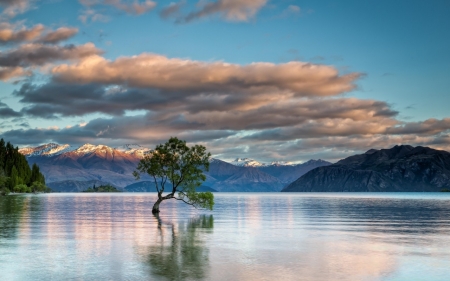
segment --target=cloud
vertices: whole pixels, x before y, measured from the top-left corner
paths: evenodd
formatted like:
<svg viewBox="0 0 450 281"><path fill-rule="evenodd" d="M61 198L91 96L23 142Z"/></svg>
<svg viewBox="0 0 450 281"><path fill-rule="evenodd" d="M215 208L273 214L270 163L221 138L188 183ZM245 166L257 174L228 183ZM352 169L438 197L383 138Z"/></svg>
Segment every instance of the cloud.
<svg viewBox="0 0 450 281"><path fill-rule="evenodd" d="M418 122L410 122L404 123L394 127L388 128L386 132L388 134L398 134L396 135L403 134L436 134L446 130L450 130L450 118L445 118L440 120L432 118L424 121Z"/></svg>
<svg viewBox="0 0 450 281"><path fill-rule="evenodd" d="M17 116L25 116L35 118L63 118L68 116L85 117L90 114L102 114L100 118L64 128L28 128L7 130L1 134L20 144L34 144L51 141L63 143L81 144L85 142L115 144L130 142L152 146L174 136L205 145L216 155L228 159L245 154L263 161L281 160L296 161L328 156L328 160L334 160L375 147L379 148L402 143L417 145L432 144L440 149L449 145L450 119L431 119L420 122L405 122L397 119L398 113L390 104L382 101L361 99L342 96L356 87L357 79L363 76L359 73L341 74L334 67L300 62L278 64L259 62L246 65L238 65L219 61L207 62L167 57L154 54L145 54L108 60L100 56L101 51L92 44L77 46L62 46L32 43L0 54L0 66L7 68L22 68L23 72L30 68L61 60L74 60L51 68L52 77L45 83L24 83L14 94L24 106Z"/></svg>
<svg viewBox="0 0 450 281"><path fill-rule="evenodd" d="M128 2L130 1L116 0L106 0L102 2L106 5L110 5L113 6L118 9L132 15L140 15L146 13L156 7L156 3L153 1L148 0L142 1L131 1L131 3Z"/></svg>
<svg viewBox="0 0 450 281"><path fill-rule="evenodd" d="M180 16L180 12L181 8L187 3L185 1L181 1L177 3L172 2L167 6L162 9L159 14L161 18L166 19L172 18L176 18Z"/></svg>
<svg viewBox="0 0 450 281"><path fill-rule="evenodd" d="M0 80L3 81L7 81L17 77L28 76L29 76L33 73L32 72L21 67L0 67Z"/></svg>
<svg viewBox="0 0 450 281"><path fill-rule="evenodd" d="M42 24L38 24L30 28L27 28L18 24L12 24L3 22L5 23L0 23L0 44L20 43L27 42L35 42L55 44L68 39L73 36L78 32L77 28L64 27L58 28L56 31L48 30Z"/></svg>
<svg viewBox="0 0 450 281"><path fill-rule="evenodd" d="M107 87L97 84L88 84L82 85L51 82L41 85L23 84L19 90L15 91L14 95L21 98L21 102L29 105L24 108L24 112L35 117L52 118L59 116L81 116L92 113L102 113L118 116L124 115L127 111L144 110L164 116L165 123L175 119L180 124L194 124L194 129L229 129L236 130L277 128L297 125L320 119L363 121L369 120L375 124L382 121L386 125L390 123L384 120L398 114L385 103L371 100L359 100L354 98L318 99L299 99L279 100L256 94L248 95L242 94L235 97L225 97L199 94L181 95L177 93L169 93L147 89L115 87ZM163 122L160 118L152 122Z"/></svg>
<svg viewBox="0 0 450 281"><path fill-rule="evenodd" d="M102 53L102 51L96 48L94 44L90 43L85 43L87 44L77 46L73 45L59 46L52 46L34 43L21 45L20 47L3 52L0 53L0 66L3 67L15 68L19 67L40 66L52 62L62 60L74 60L93 55Z"/></svg>
<svg viewBox="0 0 450 281"><path fill-rule="evenodd" d="M114 115L110 118L98 118L82 125L76 125L69 131L62 129L57 132L53 130L45 132L47 141L80 142L84 141L110 144L128 141L151 145L159 143L174 135L193 142L201 142L217 155L230 159L243 154L252 155L263 161L271 161L275 159L297 161L312 158L323 158L334 160L356 153L363 152L373 147L382 148L404 143L415 145L433 144L438 148L444 148L450 144L450 138L446 137L450 128L449 119L407 123L395 119L398 113L385 102L352 98L320 98L294 99L287 101L271 101L261 106L251 107L252 102L233 102L229 104L224 100L209 100L207 96L190 96L185 99L180 95L166 95L147 89L132 89L120 87L107 87L97 84L76 85L52 82L39 86L26 84L14 94L24 103L28 105L22 111L23 115L45 118L57 118L61 116L81 116L91 113L102 113ZM131 110L144 110L148 113L132 116L126 116L126 112ZM67 141L67 133L73 141ZM397 128L409 128L401 131Z"/></svg>
<svg viewBox="0 0 450 281"><path fill-rule="evenodd" d="M376 128L382 127L378 123L383 121L383 127L397 123L389 118L397 114L386 103L369 100L348 99L342 98L339 99L319 99L307 100L303 99L286 101L269 101L260 107L248 108L253 104L236 104L227 107L215 108L213 104L194 104L184 115L188 121L202 124L206 128L217 127L238 130L263 130L272 129L279 133L280 130L286 130L290 135L298 131L297 125L308 134L315 132L322 135L332 134L333 131L338 132L352 134L370 131L374 133ZM344 125L349 128L343 130Z"/></svg>
<svg viewBox="0 0 450 281"><path fill-rule="evenodd" d="M288 11L292 13L299 13L301 10L299 6L293 5L289 5L287 9L287 11Z"/></svg>
<svg viewBox="0 0 450 281"><path fill-rule="evenodd" d="M341 136L322 136L314 138L285 140L272 140L264 138L256 139L243 138L242 132L230 130L200 130L188 129L152 122L151 114L144 115L94 119L83 125L76 125L62 129L50 128L18 129L1 132L3 137L19 145L35 145L47 142L68 143L75 145L80 145L86 143L106 144L114 146L129 142L138 143L150 147L165 141L171 136L177 136L189 142L203 144L217 157L224 159L233 159L238 156L247 155L261 161L285 160L292 161L305 161L311 159L324 159L332 162L357 153L363 153L371 148L389 148L398 144L404 144L428 146L439 149L447 149L450 145L450 138L449 134L423 136L411 135L363 135Z"/></svg>
<svg viewBox="0 0 450 281"><path fill-rule="evenodd" d="M135 141L144 144L154 145L165 141L171 136L176 135L181 138L190 142L198 142L207 141L224 138L234 134L233 132L220 130L216 131L206 131L188 130L181 132L177 129L173 129L153 123L149 123L147 116L128 116L117 118L100 118L92 120L86 124L79 124L62 128L47 128L17 129L1 132L2 137L18 145L25 144L34 144L47 142L68 143L72 144L97 143L107 143L111 145L121 145L128 142Z"/></svg>
<svg viewBox="0 0 450 281"><path fill-rule="evenodd" d="M94 113L106 114L113 117L96 119L77 129L83 139L114 141L118 139L128 139L138 142L159 142L173 135L203 142L218 154L229 155L230 151L248 151L257 147L266 158L301 157L306 151L291 156L284 148L301 143L302 147L309 146L308 140L327 150L335 150L340 144L350 151L355 138L362 140L355 147L368 147L371 141L389 136L393 144L400 139L422 144L423 140L432 141L447 133L450 128L450 121L446 119L438 120L432 119L421 122L404 122L396 119L398 112L387 102L346 97L341 95L355 88L356 79L362 76L359 72L342 75L333 67L299 62L276 64L260 62L244 65L238 65L221 62L203 62L184 59L173 59L153 54L142 54L134 57L124 57L111 61L97 55L87 57L73 64L63 64L52 68L53 78L48 83L37 85L25 84L13 94L26 106L20 112L25 115L42 118L59 118L69 116L83 116ZM129 111L147 112L134 116L126 116ZM309 156L319 151L310 148ZM277 152L270 152L269 147L275 147ZM336 158L341 154L333 152Z"/></svg>
<svg viewBox="0 0 450 281"><path fill-rule="evenodd" d="M83 45L65 45L67 46L50 45L38 43L29 43L18 46L19 47L2 52L0 52L0 79L4 80L23 75L28 75L32 72L28 67L43 66L49 63L53 63L59 61L72 60L77 60L85 57L102 53L102 51L96 48L94 44L90 43L87 43Z"/></svg>
<svg viewBox="0 0 450 281"><path fill-rule="evenodd" d="M240 22L244 22L248 21L254 17L262 7L266 6L267 0L218 0L214 2L207 2L201 1L198 3L199 9L190 13L180 20L180 22L185 22L187 23L199 19L203 18L217 15L223 19L229 21Z"/></svg>
<svg viewBox="0 0 450 281"><path fill-rule="evenodd" d="M17 112L12 109L6 104L0 101L0 117L3 118L21 117L23 115L19 112Z"/></svg>
<svg viewBox="0 0 450 281"><path fill-rule="evenodd" d="M96 11L93 7L99 6L108 7L112 7L118 10L126 13L130 15L141 15L148 12L152 10L157 6L156 2L149 0L140 1L136 0L131 1L123 0L78 0L82 5L86 7L86 8L78 18L84 23L86 23L89 21L98 21L105 22L110 20L109 16L102 14Z"/></svg>
<svg viewBox="0 0 450 281"><path fill-rule="evenodd" d="M45 27L41 24L36 25L29 29L22 27L21 29L17 30L15 25L7 23L0 23L0 43L20 42L31 41L35 39L40 36L45 29Z"/></svg>
<svg viewBox="0 0 450 281"><path fill-rule="evenodd" d="M278 93L277 98L308 96L331 96L350 91L356 87L353 83L357 78L361 77L361 73L353 73L342 75L333 67L322 65L316 65L300 62L292 62L281 64L263 63L253 63L245 66L220 62L203 62L176 58L172 59L158 55L145 53L140 55L129 57L122 57L111 61L99 56L92 56L83 60L76 64L62 64L52 69L55 80L66 83L98 83L110 85L121 85L133 87L157 89L163 91L175 91L187 94L194 92L208 94L221 93L238 94L243 92L250 93Z"/></svg>
<svg viewBox="0 0 450 281"><path fill-rule="evenodd" d="M0 7L3 7L3 10L0 16L2 18L12 18L19 14L23 13L30 9L31 7L31 1L27 0L0 0Z"/></svg>
<svg viewBox="0 0 450 281"><path fill-rule="evenodd" d="M285 18L291 16L296 16L300 15L301 11L302 11L300 7L296 5L290 5L281 13L280 17L283 18Z"/></svg>
<svg viewBox="0 0 450 281"><path fill-rule="evenodd" d="M79 29L68 27L62 27L55 30L47 29L43 24L38 24L30 28L24 27L23 22L11 23L4 22L0 24L0 44L20 44L4 51L0 51L0 80L5 81L18 77L32 75L32 68L38 66L42 66L48 63L54 63L55 61L74 60L90 55L97 54L103 53L91 43L78 46L72 45L60 46L55 44L68 39L77 33Z"/></svg>
<svg viewBox="0 0 450 281"><path fill-rule="evenodd" d="M57 29L58 30L48 32L41 38L37 41L39 42L46 43L55 44L68 39L72 37L79 32L77 28L61 27Z"/></svg>
<svg viewBox="0 0 450 281"><path fill-rule="evenodd" d="M110 19L111 18L107 16L100 13L99 13L93 9L88 8L88 9L83 10L81 14L78 17L78 18L81 22L85 24L89 22L89 21L94 22L108 22Z"/></svg>

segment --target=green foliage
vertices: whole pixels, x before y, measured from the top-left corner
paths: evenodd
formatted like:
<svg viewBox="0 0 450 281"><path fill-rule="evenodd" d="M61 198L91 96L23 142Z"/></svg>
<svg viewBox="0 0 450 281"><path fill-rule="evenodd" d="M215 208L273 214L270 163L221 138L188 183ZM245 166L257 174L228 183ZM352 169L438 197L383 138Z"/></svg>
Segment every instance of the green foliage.
<svg viewBox="0 0 450 281"><path fill-rule="evenodd" d="M85 192L122 192L113 186L109 185L103 185L96 187L94 184L93 188L89 187L88 189L82 191Z"/></svg>
<svg viewBox="0 0 450 281"><path fill-rule="evenodd" d="M12 188L18 184L20 183L18 182L22 180L21 179L20 177L19 179L18 172L15 166L13 166L10 176L10 182L9 186L12 187Z"/></svg>
<svg viewBox="0 0 450 281"><path fill-rule="evenodd" d="M158 194L158 200L153 208L153 212L159 212L159 203L164 200L168 199L172 199L180 200L195 207L212 209L214 204L214 195L210 192L199 193L195 190L207 179L203 172L209 170L209 159L211 154L206 152L206 147L199 145L188 147L184 141L172 136L165 144L159 145L148 155L141 159L134 174L135 178L139 179L141 174L148 174L154 179L154 183ZM167 196L162 196L163 192L169 192ZM166 184L170 184L168 190L166 190Z"/></svg>
<svg viewBox="0 0 450 281"><path fill-rule="evenodd" d="M51 192L51 189L41 182L40 181L36 181L32 183L31 188L32 192Z"/></svg>
<svg viewBox="0 0 450 281"><path fill-rule="evenodd" d="M214 205L214 197L213 193L209 192L197 192L194 190L189 190L185 193L181 192L179 192L179 198L183 198L186 201L195 206L196 206L207 209L212 210Z"/></svg>
<svg viewBox="0 0 450 281"><path fill-rule="evenodd" d="M34 163L31 169L25 156L18 152L18 148L13 146L10 142L6 143L3 139L0 139L0 188L6 187L10 190L14 190L17 185L26 185L31 187L36 181L42 185L37 185L34 190L41 192L44 188L41 186L45 186L45 179L38 166ZM47 186L44 190L48 191Z"/></svg>
<svg viewBox="0 0 450 281"><path fill-rule="evenodd" d="M446 188L444 188L439 191L441 192L450 192L450 189Z"/></svg>
<svg viewBox="0 0 450 281"><path fill-rule="evenodd" d="M39 182L45 185L45 179L43 175L41 173L38 164L37 166L35 162L32 166L31 173L30 182L34 183L35 182Z"/></svg>
<svg viewBox="0 0 450 281"><path fill-rule="evenodd" d="M32 192L31 188L24 184L18 184L20 185L16 185L13 189L14 192L17 193L30 193Z"/></svg>
<svg viewBox="0 0 450 281"><path fill-rule="evenodd" d="M0 169L0 189L2 189L6 187L7 187L7 184L9 180L8 176L7 178L4 171L1 167Z"/></svg>

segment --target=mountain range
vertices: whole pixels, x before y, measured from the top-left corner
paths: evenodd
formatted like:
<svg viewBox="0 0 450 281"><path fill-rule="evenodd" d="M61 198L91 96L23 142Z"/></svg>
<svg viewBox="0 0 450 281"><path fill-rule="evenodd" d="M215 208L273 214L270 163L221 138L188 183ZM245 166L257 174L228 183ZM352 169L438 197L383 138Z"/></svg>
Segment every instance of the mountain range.
<svg viewBox="0 0 450 281"><path fill-rule="evenodd" d="M414 147L407 145L400 145L389 149L369 150L365 153L348 157L334 164L322 167L309 171L282 190L286 192L340 192L344 191L369 192L387 191L392 192L436 192L446 188L450 188L450 152L420 146Z"/></svg>
<svg viewBox="0 0 450 281"><path fill-rule="evenodd" d="M138 183L132 174L140 160L151 150L136 144L129 144L116 148L112 148L105 145L97 145L87 144L77 147L66 144L62 145L51 143L35 147L22 148L18 151L26 156L30 164L37 163L46 178L47 185L55 191L68 192L78 192L94 185L110 184L124 191L153 191L149 176L143 176ZM307 172L315 168L332 164L323 160L311 160L305 163L297 164L282 162L276 162L268 164L262 163L246 158L238 158L230 163L217 159L211 158L210 163L210 169L206 174L207 178L202 188L206 190L214 190L222 192L247 191L251 192L272 191L278 191Z"/></svg>

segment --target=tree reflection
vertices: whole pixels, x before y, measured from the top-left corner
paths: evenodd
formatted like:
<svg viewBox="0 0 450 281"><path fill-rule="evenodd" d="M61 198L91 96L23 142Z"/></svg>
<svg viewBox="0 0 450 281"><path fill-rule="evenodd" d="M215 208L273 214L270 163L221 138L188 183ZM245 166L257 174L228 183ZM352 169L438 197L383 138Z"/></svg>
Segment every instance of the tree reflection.
<svg viewBox="0 0 450 281"><path fill-rule="evenodd" d="M25 202L27 197L23 196L7 196L3 197L0 197L0 239L5 238L12 238L16 236L17 231L21 216L25 208Z"/></svg>
<svg viewBox="0 0 450 281"><path fill-rule="evenodd" d="M212 215L203 215L191 220L186 224L180 224L166 223L162 221L158 214L154 214L155 218L158 222L158 238L157 245L149 246L145 259L146 263L150 266L152 276L164 277L168 280L200 280L205 279L209 265L209 250L204 244L203 235L212 232L214 224L214 220ZM169 233L166 233L168 229Z"/></svg>

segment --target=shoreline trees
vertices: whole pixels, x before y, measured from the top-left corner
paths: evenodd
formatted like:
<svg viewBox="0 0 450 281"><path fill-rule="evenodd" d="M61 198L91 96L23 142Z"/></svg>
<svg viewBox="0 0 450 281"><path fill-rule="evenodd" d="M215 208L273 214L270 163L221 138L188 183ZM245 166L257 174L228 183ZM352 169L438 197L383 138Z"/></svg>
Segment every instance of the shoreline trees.
<svg viewBox="0 0 450 281"><path fill-rule="evenodd" d="M7 195L10 191L17 192L48 192L49 188L45 186L45 178L36 164L33 164L31 168L25 156L18 151L18 147L14 147L10 142L5 143L4 139L0 139L0 189L2 194Z"/></svg>

